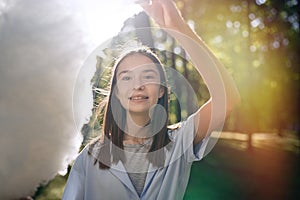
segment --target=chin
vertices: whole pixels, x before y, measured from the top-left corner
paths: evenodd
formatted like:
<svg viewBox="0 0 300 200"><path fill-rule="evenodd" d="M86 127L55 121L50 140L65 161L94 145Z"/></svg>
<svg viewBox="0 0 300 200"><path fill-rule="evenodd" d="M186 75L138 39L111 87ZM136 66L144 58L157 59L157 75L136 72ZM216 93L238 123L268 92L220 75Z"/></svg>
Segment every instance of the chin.
<svg viewBox="0 0 300 200"><path fill-rule="evenodd" d="M142 114L145 113L143 114L148 114L150 109L148 108L138 108L134 107L136 108L129 108L128 111L132 113Z"/></svg>

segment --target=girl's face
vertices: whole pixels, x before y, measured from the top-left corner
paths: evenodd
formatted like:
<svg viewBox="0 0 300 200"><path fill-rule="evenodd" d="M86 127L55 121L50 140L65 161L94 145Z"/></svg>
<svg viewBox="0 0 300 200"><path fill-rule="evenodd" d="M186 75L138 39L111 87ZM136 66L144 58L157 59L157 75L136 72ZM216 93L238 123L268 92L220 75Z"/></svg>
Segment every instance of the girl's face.
<svg viewBox="0 0 300 200"><path fill-rule="evenodd" d="M115 88L116 88L116 95L119 99L123 107L128 111L132 113L144 114L148 115L151 107L157 104L158 98L162 97L164 93L164 89L161 85L160 77L160 73L155 64L146 56L142 54L137 53L126 56L120 63L117 68L116 75L117 84Z"/></svg>

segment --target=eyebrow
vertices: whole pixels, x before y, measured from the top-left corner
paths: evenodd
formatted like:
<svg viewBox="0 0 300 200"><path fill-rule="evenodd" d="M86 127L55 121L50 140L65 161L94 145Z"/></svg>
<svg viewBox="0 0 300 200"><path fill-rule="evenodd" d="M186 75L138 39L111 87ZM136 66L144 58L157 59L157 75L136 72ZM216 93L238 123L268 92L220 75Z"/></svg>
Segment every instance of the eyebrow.
<svg viewBox="0 0 300 200"><path fill-rule="evenodd" d="M156 71L152 69L148 69L141 71L143 72L147 72L145 73L149 72L153 72L157 74L158 74L157 71Z"/></svg>
<svg viewBox="0 0 300 200"><path fill-rule="evenodd" d="M130 72L129 70L124 70L120 72L119 72L117 76L121 76L119 75L124 74Z"/></svg>
<svg viewBox="0 0 300 200"><path fill-rule="evenodd" d="M146 69L141 72L144 73L152 72L156 74L158 74L158 72L152 69ZM130 70L124 70L120 72L119 72L117 76L119 76L123 74L133 72Z"/></svg>

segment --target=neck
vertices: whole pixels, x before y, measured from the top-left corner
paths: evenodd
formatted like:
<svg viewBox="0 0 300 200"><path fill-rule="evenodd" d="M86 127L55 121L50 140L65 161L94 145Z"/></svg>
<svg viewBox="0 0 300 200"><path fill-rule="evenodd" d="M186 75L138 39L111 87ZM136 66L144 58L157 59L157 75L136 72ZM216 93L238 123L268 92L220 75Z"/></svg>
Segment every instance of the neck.
<svg viewBox="0 0 300 200"><path fill-rule="evenodd" d="M134 143L140 143L144 141L147 138L151 137L149 134L149 129L150 117L146 114L127 113L126 121L126 125L125 132L126 132L125 137L125 141L130 141Z"/></svg>

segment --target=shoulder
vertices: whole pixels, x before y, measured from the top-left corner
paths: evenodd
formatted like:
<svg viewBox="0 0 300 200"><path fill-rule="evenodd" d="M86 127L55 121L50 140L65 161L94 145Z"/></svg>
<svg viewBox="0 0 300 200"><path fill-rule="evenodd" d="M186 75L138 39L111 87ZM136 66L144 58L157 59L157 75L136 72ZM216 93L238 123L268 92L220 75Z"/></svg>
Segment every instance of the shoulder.
<svg viewBox="0 0 300 200"><path fill-rule="evenodd" d="M90 145L86 145L86 147L85 145L79 153L75 161L74 165L79 165L81 163L85 162L86 159L89 153L88 154L89 146Z"/></svg>
<svg viewBox="0 0 300 200"><path fill-rule="evenodd" d="M74 170L81 171L87 167L87 166L94 165L96 159L99 153L101 146L103 146L103 142L102 144L101 141L94 141L85 145L76 158L73 165Z"/></svg>
<svg viewBox="0 0 300 200"><path fill-rule="evenodd" d="M85 150L89 156L90 155L95 156L99 154L100 149L104 146L103 138L102 137L98 137L94 139L86 145Z"/></svg>
<svg viewBox="0 0 300 200"><path fill-rule="evenodd" d="M103 147L103 142L99 139L101 138L96 138L94 139L85 145L79 153L76 159L77 160L85 160L88 156L89 155L93 155L97 154L97 153L101 147L102 145Z"/></svg>

